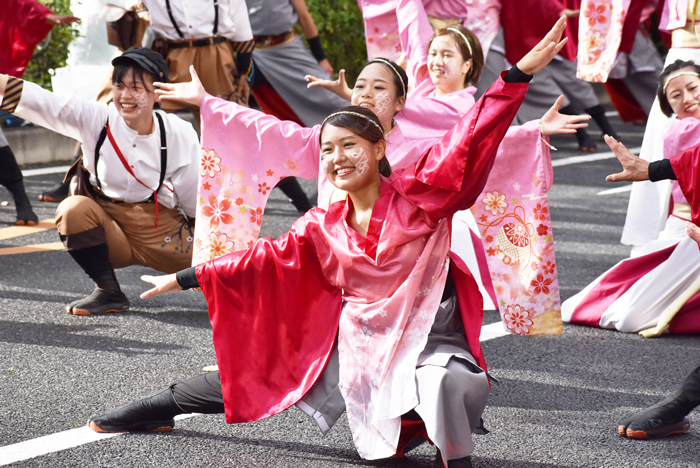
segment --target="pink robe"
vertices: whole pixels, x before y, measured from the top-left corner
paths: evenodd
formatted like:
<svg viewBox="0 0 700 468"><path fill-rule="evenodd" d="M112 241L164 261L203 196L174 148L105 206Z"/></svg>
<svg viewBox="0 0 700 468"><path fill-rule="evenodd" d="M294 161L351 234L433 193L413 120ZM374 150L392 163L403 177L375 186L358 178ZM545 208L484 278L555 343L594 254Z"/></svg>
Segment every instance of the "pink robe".
<svg viewBox="0 0 700 468"><path fill-rule="evenodd" d="M235 252L197 267L197 277L207 299L222 383L227 423L257 420L279 412L298 401L322 372L338 330L341 392L347 405L348 420L358 452L363 458L373 459L393 456L399 441L400 417L418 404L415 377L416 360L425 345L443 291L449 265L450 219L456 211L466 209L476 201L486 182L499 145L527 90L527 84L507 84L499 79L459 123L412 166L381 181L380 198L375 202L366 239L358 235L346 223L350 199L331 204L327 212L315 208L297 221L290 232L275 241L262 237L247 251ZM485 366L478 338L483 312L475 281L457 258L452 269L469 348L479 365ZM341 315L341 300L348 302Z"/></svg>
<svg viewBox="0 0 700 468"><path fill-rule="evenodd" d="M673 120L671 124L664 134L664 150L663 155L665 159L669 159L676 155L697 144L700 143L700 120L690 117L682 120ZM679 185L678 181L671 180L671 189L672 199L674 203L688 203Z"/></svg>

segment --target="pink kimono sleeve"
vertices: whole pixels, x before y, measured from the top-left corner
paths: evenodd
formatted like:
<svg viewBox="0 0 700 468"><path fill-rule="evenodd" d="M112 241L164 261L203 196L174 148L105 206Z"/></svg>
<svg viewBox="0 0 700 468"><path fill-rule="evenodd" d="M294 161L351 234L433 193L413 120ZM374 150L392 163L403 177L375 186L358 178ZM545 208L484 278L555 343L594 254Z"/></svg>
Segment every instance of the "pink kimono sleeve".
<svg viewBox="0 0 700 468"><path fill-rule="evenodd" d="M528 87L528 83L506 83L500 77L458 123L413 165L392 175L392 182L399 192L435 220L453 215L457 211L466 209L473 205L484 188L500 144L521 104Z"/></svg>
<svg viewBox="0 0 700 468"><path fill-rule="evenodd" d="M472 209L477 226L502 320L507 329L512 333L531 336L563 334L560 295L554 247L553 233L547 194L552 182L552 169L549 148L541 142L539 121L531 121L522 126L510 128L500 147L486 185Z"/></svg>
<svg viewBox="0 0 700 468"><path fill-rule="evenodd" d="M222 385L227 423L247 422L264 418L280 412L297 402L311 387L325 367L337 333L342 303L340 290L333 286L324 275L322 264L325 260L319 257L317 245L325 252L317 210L312 210L297 221L289 232L274 241L268 238L258 239L250 249L229 254L198 266L196 271L198 281L206 298L213 331L213 338Z"/></svg>
<svg viewBox="0 0 700 468"><path fill-rule="evenodd" d="M699 143L700 143L700 120L691 117L673 122L666 131L664 135L664 158L669 159L679 153ZM687 203L677 181L672 180L671 184L672 198L675 203Z"/></svg>
<svg viewBox="0 0 700 468"><path fill-rule="evenodd" d="M412 90L418 87L426 80L430 80L427 68L427 54L433 30L425 11L421 0L398 0L396 11L398 22L401 47L406 57L409 80Z"/></svg>
<svg viewBox="0 0 700 468"><path fill-rule="evenodd" d="M217 98L207 95L201 101L202 141L193 261L194 265L234 251L248 248L258 237L265 207L270 192L280 179L290 176L312 179L318 176L320 169L319 126L308 128Z"/></svg>

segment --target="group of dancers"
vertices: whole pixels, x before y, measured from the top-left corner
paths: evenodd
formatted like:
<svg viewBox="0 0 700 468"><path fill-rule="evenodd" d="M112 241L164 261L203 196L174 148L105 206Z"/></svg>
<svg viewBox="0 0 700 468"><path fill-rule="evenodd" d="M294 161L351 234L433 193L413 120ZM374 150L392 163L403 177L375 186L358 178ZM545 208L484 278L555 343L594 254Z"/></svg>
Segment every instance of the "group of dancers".
<svg viewBox="0 0 700 468"><path fill-rule="evenodd" d="M219 370L175 384L117 410L91 417L87 425L98 432L167 431L174 427L174 416L183 413L225 413L228 423L255 421L295 405L311 416L326 433L345 411L358 453L367 460L401 455L427 439L437 446L436 466L471 467L472 433L480 432L490 384L479 339L485 300L500 309L506 329L522 335L558 334L564 321L654 336L664 333L699 333L700 323L696 302L700 204L695 186L700 163L696 125L700 116L700 68L691 61L673 60L660 75L657 101L649 113L651 122L656 108L674 120L664 138L665 160L651 163L631 155L613 135L605 138L625 169L608 180L672 180L672 210L662 234L561 306L546 192L552 184L549 135L581 133L591 115L603 127L598 110L582 116L561 112L564 96L536 119L511 127L540 71L547 71L567 44L565 16L560 17L542 39L484 89L486 53L477 34L454 20L459 11L441 11L441 25L420 0L392 1L398 56L370 58L351 88L341 74L333 81L326 57L309 41L318 68L304 67L308 88L335 94L344 105L317 122L283 93L300 93L298 85L277 84L285 54L266 54L266 46L293 44L306 50L291 32L253 37L239 20L239 74L229 76L236 86L230 93L213 95L205 62L180 57L188 47L222 47L216 37L186 39L171 12L183 14L182 30L194 18L204 23L202 11L191 15L177 2L165 2L171 36L168 60L150 48L130 47L112 61L112 103L90 102L59 96L12 75L0 75L0 109L81 141L83 155L72 169L73 193L58 205L56 223L66 250L96 284L93 294L66 306L73 315L97 315L128 310L129 301L120 288L113 270L138 263L168 274L142 277L154 286L141 297L199 287L207 300ZM689 430L687 414L700 403L700 367L670 397L620 423L619 433L630 438L661 437ZM273 187L289 176L318 180L318 208L308 210L280 239L258 238L266 202ZM266 81L252 90L265 112L246 107L246 78L259 61ZM192 108L201 118L201 142L190 124L159 108ZM368 26L388 13L370 2L360 2ZM227 11L240 20L242 1L213 4L212 15ZM262 11L277 6L304 12L297 1L257 2ZM260 59L246 62L247 40L262 43ZM174 61L178 64L177 83L172 83ZM183 77L181 63L189 63L188 77Z"/></svg>

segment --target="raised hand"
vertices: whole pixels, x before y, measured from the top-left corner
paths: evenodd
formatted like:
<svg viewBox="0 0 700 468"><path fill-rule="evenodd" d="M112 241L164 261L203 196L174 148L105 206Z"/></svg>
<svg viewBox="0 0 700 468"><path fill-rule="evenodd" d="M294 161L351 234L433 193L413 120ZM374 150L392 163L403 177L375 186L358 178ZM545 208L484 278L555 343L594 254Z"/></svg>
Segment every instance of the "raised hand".
<svg viewBox="0 0 700 468"><path fill-rule="evenodd" d="M649 162L632 154L624 145L606 134L603 138L618 159L623 167L623 171L619 173L608 175L605 180L609 182L630 181L640 181L649 180L649 175L648 170L649 166Z"/></svg>
<svg viewBox="0 0 700 468"><path fill-rule="evenodd" d="M696 242L700 244L700 228L694 224L690 222L686 222L686 234L692 239Z"/></svg>
<svg viewBox="0 0 700 468"><path fill-rule="evenodd" d="M544 68L559 52L567 42L568 38L560 39L566 27L566 17L562 15L554 26L540 42L517 63L517 67L524 73L529 75L533 75Z"/></svg>
<svg viewBox="0 0 700 468"><path fill-rule="evenodd" d="M541 120L541 131L544 136L567 133L575 133L576 129L588 127L588 123L579 123L585 120L589 120L591 116L587 114L583 115L568 115L559 113L559 109L564 101L564 97L562 94L556 101L554 105L545 113Z"/></svg>
<svg viewBox="0 0 700 468"><path fill-rule="evenodd" d="M51 14L46 17L46 23L53 25L59 25L76 23L81 21L81 18L70 15L66 15L60 16Z"/></svg>
<svg viewBox="0 0 700 468"><path fill-rule="evenodd" d="M147 275L140 276L142 280L153 285L153 288L141 294L140 297L144 299L150 298L162 294L182 290L182 288L177 281L175 273L168 275L155 276Z"/></svg>
<svg viewBox="0 0 700 468"><path fill-rule="evenodd" d="M341 69L337 80L333 81L320 79L311 75L306 75L305 78L308 83L307 88L318 86L320 86L332 92L349 101L352 97L352 91L348 86L345 80L345 70Z"/></svg>
<svg viewBox="0 0 700 468"><path fill-rule="evenodd" d="M181 83L168 83L154 82L156 99L159 103L163 99L167 100L180 101L195 106L199 106L202 98L206 93L193 66L190 66L190 70L192 81Z"/></svg>

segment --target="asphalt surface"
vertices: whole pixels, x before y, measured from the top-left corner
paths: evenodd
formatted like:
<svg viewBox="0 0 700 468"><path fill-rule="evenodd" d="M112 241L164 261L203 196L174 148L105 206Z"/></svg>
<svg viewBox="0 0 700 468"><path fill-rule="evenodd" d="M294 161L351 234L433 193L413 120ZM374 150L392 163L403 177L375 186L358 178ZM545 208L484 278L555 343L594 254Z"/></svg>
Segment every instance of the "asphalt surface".
<svg viewBox="0 0 700 468"><path fill-rule="evenodd" d="M153 270L133 266L116 272L125 292L132 300L131 312L98 317L79 317L66 314L64 304L91 293L92 283L64 251L0 256L0 447L83 426L90 415L115 408L177 381L199 375L203 366L216 363L205 303L200 293L192 290L144 301L137 297L147 287L138 277ZM491 434L475 437L474 467L700 467L700 412L690 413L692 428L687 434L656 441L631 441L616 434L617 422L627 413L649 405L675 388L700 360L700 338L696 336L666 336L649 340L633 335L566 324L562 337L528 338L509 335L483 343L490 371L501 383L494 385L483 419ZM250 424L226 425L222 415L202 415L179 421L171 434L127 434L14 463L16 467L302 467L370 466L431 468L436 450L427 444L410 453L407 460L363 461L357 454L344 416L325 438L306 414L294 408L274 417ZM554 168L555 184L549 193L562 299L569 297L630 252L619 243L629 192L598 196L598 192L615 187L604 181L604 176L618 170L614 158ZM273 191L261 232L274 238L286 231L298 215L279 190ZM0 241L0 248L58 241L55 230ZM58 174L26 177L26 185L33 200L62 177ZM612 120L628 147L640 146L643 128ZM555 160L580 154L572 137L558 137L552 142L561 150L552 154ZM0 207L0 228L11 226L15 219L13 202ZM34 202L41 219L52 218L57 204ZM302 182L309 196L315 196L315 182ZM496 312L486 312L486 323L499 320ZM0 201L11 200L7 191L0 187ZM608 150L600 141L599 152Z"/></svg>

